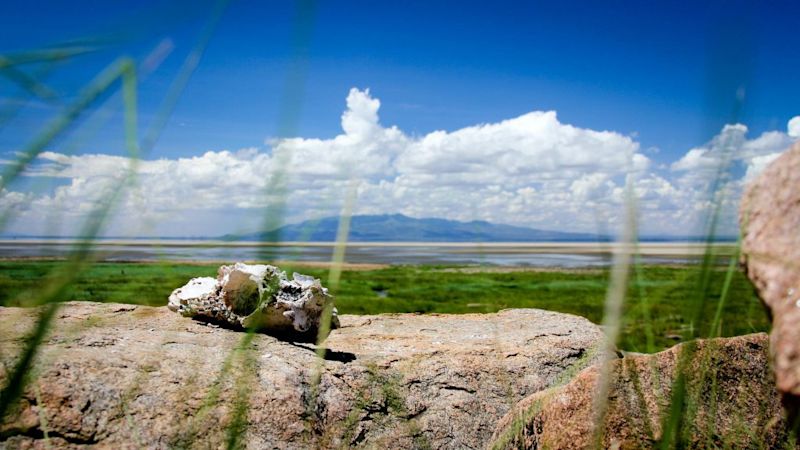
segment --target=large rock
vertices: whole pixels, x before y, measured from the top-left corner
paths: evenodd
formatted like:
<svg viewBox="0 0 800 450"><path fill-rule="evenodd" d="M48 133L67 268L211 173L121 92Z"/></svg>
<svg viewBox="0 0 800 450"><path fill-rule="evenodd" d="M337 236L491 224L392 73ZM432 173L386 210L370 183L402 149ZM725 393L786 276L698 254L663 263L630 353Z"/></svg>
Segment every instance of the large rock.
<svg viewBox="0 0 800 450"><path fill-rule="evenodd" d="M191 279L186 285L173 291L168 300L168 308L185 316L222 324L235 328L247 328L264 330L274 335L289 336L296 340L316 342L326 308L330 308L330 322L326 329L337 328L339 324L336 310L333 306L333 298L316 278L295 273L290 281L280 268L269 265L252 265L237 263L233 265L224 265L219 268L217 278L205 277Z"/></svg>
<svg viewBox="0 0 800 450"><path fill-rule="evenodd" d="M789 402L800 405L800 142L774 161L747 187L740 211L740 220L743 233L742 250L748 276L757 288L760 297L769 309L773 320L771 336L774 369L778 388L788 396L794 399Z"/></svg>
<svg viewBox="0 0 800 450"><path fill-rule="evenodd" d="M46 339L18 409L8 416L0 429L1 447L45 447L45 435L52 448L219 448L238 435L246 448L432 448L473 449L485 447L498 420L523 398L550 386L577 368L597 361L594 350L603 337L599 327L580 317L538 310L508 310L496 314L340 316L342 328L332 331L326 342L328 352L325 360L318 359L311 344L291 343L263 334L248 334L188 320L164 308L75 302L63 305L51 334ZM38 313L32 309L2 308L0 314L1 379L5 377Z"/></svg>
<svg viewBox="0 0 800 450"><path fill-rule="evenodd" d="M612 362L610 390L605 403L607 410L601 434L595 434L594 426L596 414L593 408L601 371L598 364L586 369L567 384L534 394L523 401L499 422L493 440L493 449L566 449L611 448L634 449L656 447L663 436L662 421L669 413L672 393L682 352L687 351L684 372L686 376L686 401L680 411L681 422L678 443L674 439L668 448L790 448L780 400L768 362L768 335L760 334L698 341L679 345L653 355L628 355ZM594 445L599 435L600 446Z"/></svg>

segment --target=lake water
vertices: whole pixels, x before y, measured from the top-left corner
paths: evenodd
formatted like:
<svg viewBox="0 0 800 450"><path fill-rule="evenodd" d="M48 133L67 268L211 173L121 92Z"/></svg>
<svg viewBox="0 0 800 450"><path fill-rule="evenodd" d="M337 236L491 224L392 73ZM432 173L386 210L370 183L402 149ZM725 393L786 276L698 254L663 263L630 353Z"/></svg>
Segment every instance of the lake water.
<svg viewBox="0 0 800 450"><path fill-rule="evenodd" d="M349 243L346 249L345 261L349 263L393 264L433 264L466 265L481 264L502 266L583 267L605 266L610 264L614 255L621 247L608 243L398 243ZM96 259L108 261L225 261L279 261L328 262L332 259L334 247L331 243L290 243L272 244L237 242L163 240L157 241L134 240L130 241L107 240L97 242L92 249ZM73 241L40 239L36 240L0 240L0 258L9 259L34 258L63 258L69 255L74 245ZM703 245L682 243L640 244L636 251L643 263L688 263L696 261L704 249ZM724 243L719 249L727 249Z"/></svg>

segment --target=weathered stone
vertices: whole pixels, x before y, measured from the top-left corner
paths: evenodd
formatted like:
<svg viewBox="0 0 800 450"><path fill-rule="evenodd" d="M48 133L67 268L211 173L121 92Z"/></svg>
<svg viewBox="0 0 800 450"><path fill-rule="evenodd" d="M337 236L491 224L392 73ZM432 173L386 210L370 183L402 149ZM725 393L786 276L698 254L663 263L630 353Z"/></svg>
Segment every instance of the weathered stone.
<svg viewBox="0 0 800 450"><path fill-rule="evenodd" d="M534 394L521 402L499 422L493 438L493 448L552 449L621 448L626 449L655 448L663 437L662 420L669 415L671 400L682 352L691 352L685 354L686 395L684 405L679 411L682 422L678 433L679 445L673 438L671 448L790 448L786 422L768 359L768 335L761 333L745 336L704 340L682 344L652 355L629 355L613 361L610 389L605 403L607 410L601 432L596 435L594 402L601 372L599 364L585 369L567 384Z"/></svg>
<svg viewBox="0 0 800 450"><path fill-rule="evenodd" d="M294 449L319 448L427 448L476 449L485 447L498 420L523 398L552 385L573 369L597 361L592 350L603 341L599 327L580 317L538 310L508 310L496 314L340 316L342 326L326 339L327 358L319 359L312 344L291 343L263 334L247 334L183 319L165 308L76 302L64 304L37 358L34 375L16 409L0 428L0 447L45 446L44 433L49 433L51 448L223 448L231 434L240 436L243 447ZM37 315L36 309L0 308L0 377L3 381Z"/></svg>
<svg viewBox="0 0 800 450"><path fill-rule="evenodd" d="M184 286L173 291L168 300L168 308L185 316L226 324L234 327L262 329L274 334L291 334L312 341L316 339L325 308L332 308L331 329L339 326L336 309L332 307L333 299L316 278L294 273L292 280L288 280L285 273L276 267L268 265L251 265L237 263L233 265L224 265L219 268L217 279L206 277L192 279Z"/></svg>
<svg viewBox="0 0 800 450"><path fill-rule="evenodd" d="M748 276L757 288L760 297L769 309L773 320L771 336L772 353L777 385L780 391L794 398L793 403L800 404L800 143L796 143L793 147L776 159L747 187L740 210L740 220L743 233L742 250Z"/></svg>

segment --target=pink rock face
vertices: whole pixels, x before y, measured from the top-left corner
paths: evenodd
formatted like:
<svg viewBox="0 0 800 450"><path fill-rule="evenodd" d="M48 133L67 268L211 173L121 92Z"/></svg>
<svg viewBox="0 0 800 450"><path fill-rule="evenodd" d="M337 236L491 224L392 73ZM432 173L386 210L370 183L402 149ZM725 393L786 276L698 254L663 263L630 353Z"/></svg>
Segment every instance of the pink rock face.
<svg viewBox="0 0 800 450"><path fill-rule="evenodd" d="M245 334L187 319L164 308L106 303L70 302L62 304L48 336L43 341L28 383L13 412L0 419L0 449L216 449L228 446L238 410L246 417L239 443L246 449L442 449L453 450L485 448L497 421L517 402L598 361L596 349L604 339L601 328L584 318L534 309L514 309L492 314L388 314L368 316L341 315L342 327L332 331L326 342L327 354L320 360L313 344L289 343L265 334L254 334L245 346ZM5 381L41 311L34 308L0 308L0 385ZM298 283L313 284L313 279L299 278Z"/></svg>
<svg viewBox="0 0 800 450"><path fill-rule="evenodd" d="M597 435L594 402L601 376L599 365L594 365L582 371L567 383L555 388L535 393L520 402L497 423L491 446L493 450L508 449L629 449L660 448L665 442L662 419L670 413L670 401L682 354L688 344L681 344L659 353L631 355L613 361L605 419ZM674 437L667 448L787 448L791 448L781 404L768 363L768 337L762 333L749 335L696 341L692 355L685 369L687 403L693 406L684 410L681 436ZM601 442L592 442L596 436Z"/></svg>
<svg viewBox="0 0 800 450"><path fill-rule="evenodd" d="M800 398L800 142L796 144L774 161L747 187L740 212L740 221L743 232L742 253L748 276L757 288L759 295L770 311L773 321L771 340L772 353L778 390L796 399Z"/></svg>

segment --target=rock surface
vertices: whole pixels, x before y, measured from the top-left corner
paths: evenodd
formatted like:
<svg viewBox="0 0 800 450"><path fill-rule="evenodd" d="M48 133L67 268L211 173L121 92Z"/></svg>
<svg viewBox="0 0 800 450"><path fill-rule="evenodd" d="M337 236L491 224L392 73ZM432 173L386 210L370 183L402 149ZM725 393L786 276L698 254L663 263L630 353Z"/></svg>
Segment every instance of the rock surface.
<svg viewBox="0 0 800 450"><path fill-rule="evenodd" d="M183 318L165 308L76 302L64 304L37 358L34 375L14 413L7 416L0 430L1 448L139 448L220 448L234 435L245 448L436 448L469 449L485 448L498 420L522 399L553 384L576 369L597 361L593 350L603 339L599 327L580 317L538 310L508 310L496 314L340 316L342 328L332 331L326 342L328 350L325 360L318 359L311 344L285 342L268 335L242 333ZM0 308L0 377L4 380L38 314L34 309Z"/></svg>
<svg viewBox="0 0 800 450"><path fill-rule="evenodd" d="M682 444L668 448L789 448L783 411L768 362L768 335L761 333L745 336L698 341L690 344L682 344L653 355L630 355L612 362L613 375L607 403L607 412L599 447L595 446L593 401L600 374L599 364L588 368L567 384L534 394L523 401L501 420L493 437L494 448L556 449L612 448L635 449L656 447L663 434L661 418L669 415L669 407L680 355L690 345L697 345L686 366L688 396L681 413L684 418L680 435Z"/></svg>
<svg viewBox="0 0 800 450"><path fill-rule="evenodd" d="M796 143L793 147L776 159L748 186L743 198L740 213L740 220L743 233L742 250L748 276L757 288L760 297L769 309L773 320L773 328L771 334L772 353L777 385L780 391L793 398L796 405L800 404L800 143Z"/></svg>
<svg viewBox="0 0 800 450"><path fill-rule="evenodd" d="M237 263L233 265L224 265L219 268L217 278L205 277L191 279L186 285L173 291L168 300L168 308L185 316L211 321L236 328L247 328L260 329L276 335L291 335L295 339L316 342L326 308L331 308L330 324L324 325L326 329L337 328L339 324L336 310L333 306L333 298L316 278L295 273L290 281L280 268L269 265L252 265Z"/></svg>

